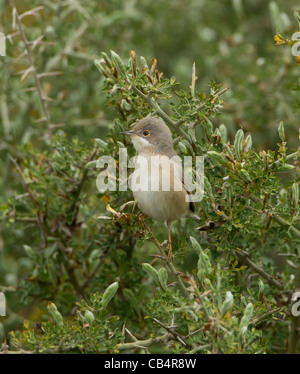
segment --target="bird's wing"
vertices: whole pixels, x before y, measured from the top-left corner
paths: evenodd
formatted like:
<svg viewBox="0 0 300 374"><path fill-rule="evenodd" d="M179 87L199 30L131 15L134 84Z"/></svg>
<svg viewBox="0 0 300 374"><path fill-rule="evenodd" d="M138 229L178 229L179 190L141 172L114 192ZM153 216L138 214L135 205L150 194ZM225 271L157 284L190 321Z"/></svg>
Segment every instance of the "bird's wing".
<svg viewBox="0 0 300 374"><path fill-rule="evenodd" d="M175 159L173 158L173 162L175 160L175 161L177 176L180 178L182 185L188 196L192 194L190 186L188 180L185 176L184 170L182 166L182 163L180 158L176 153ZM193 213L195 213L195 209L196 210L194 202L189 198L189 210Z"/></svg>
<svg viewBox="0 0 300 374"><path fill-rule="evenodd" d="M189 196L190 194L191 196L191 192L187 185L187 183L188 182L184 181L184 177L183 175L182 181L183 187ZM195 208L195 203L193 201L189 201L189 210L193 213L195 213L196 207Z"/></svg>
<svg viewBox="0 0 300 374"><path fill-rule="evenodd" d="M190 185L187 178L186 179L184 171L182 168L182 179L181 179L183 187L186 192L188 196L190 201L189 202L189 210L193 213L195 213L196 207L195 208L195 203L190 199L190 195L192 194L191 190Z"/></svg>

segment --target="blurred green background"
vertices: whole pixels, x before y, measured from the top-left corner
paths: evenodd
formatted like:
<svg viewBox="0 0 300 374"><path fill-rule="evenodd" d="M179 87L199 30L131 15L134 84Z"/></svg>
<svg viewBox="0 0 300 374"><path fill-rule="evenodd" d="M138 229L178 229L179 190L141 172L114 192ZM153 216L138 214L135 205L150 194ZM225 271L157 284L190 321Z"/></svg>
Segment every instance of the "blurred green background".
<svg viewBox="0 0 300 374"><path fill-rule="evenodd" d="M38 73L55 72L59 74L42 78L42 90L49 99L48 108L54 131L62 128L70 138L75 136L91 146L91 138L104 138L115 117L116 109L106 105L105 96L101 89L103 81L92 61L103 51L115 50L124 60L129 58L129 50L135 50L138 56L144 56L149 62L153 56L158 59L158 69L168 77L175 76L185 89L191 82L192 64L196 62L197 87L205 91L208 83L212 78L230 89L224 97L224 112L214 120L215 125L225 123L233 137L238 128L251 133L256 148L275 148L278 141L277 125L283 119L290 149L298 145L299 108L295 104L299 98L299 93L296 89L299 84L299 69L289 46L276 46L273 38L277 31L289 38L296 30L296 24L293 18L293 11L299 9L299 4L292 0L278 0L274 2L255 0L192 0L188 1L118 0L85 1L73 0L58 1L36 0L15 0L19 15L35 7L43 6L35 15L24 17L22 21L27 39L32 41L42 36L42 44L31 50ZM0 30L8 36L6 57L0 57L0 204L5 202L15 191L24 192L6 154L18 157L18 145L28 144L44 149L45 124L39 121L42 115L37 94L29 89L35 85L31 74L22 80L22 74L28 67L26 56L22 56L24 46L16 31L9 1L0 0ZM22 256L23 230L16 225L13 231L6 231L0 225L0 284L6 287L14 286L26 267L26 261Z"/></svg>
<svg viewBox="0 0 300 374"><path fill-rule="evenodd" d="M196 62L197 82L198 88L206 89L206 83L212 78L230 88L225 101L225 110L219 120L234 130L241 127L246 131L250 131L257 143L272 147L277 138L277 128L280 120L285 120L285 128L291 134L290 141L297 136L297 112L293 106L297 93L291 89L297 82L299 71L289 47L277 47L273 39L277 29L281 34L289 36L295 31L296 25L293 19L293 10L298 9L294 0L277 0L279 14L270 10L270 2L255 0L226 0L164 1L136 0L84 1L70 0L66 1L16 0L16 5L20 14L37 6L43 6L36 16L29 16L22 19L28 39L33 40L42 35L45 45L34 49L35 63L39 72L59 71L64 74L43 79L43 89L52 100L48 105L52 123L61 126L70 136L75 134L87 141L92 137L104 135L114 116L114 108L106 108L101 90L101 79L92 61L102 51L114 50L123 58L129 58L128 52L132 49L147 59L157 58L159 62L158 68L168 76L176 76L185 88L190 84L192 64ZM19 37L14 37L11 43L7 41L7 56L0 61L1 73L1 150L39 137L44 124L34 122L40 117L33 93L23 91L32 85L30 74L22 83L17 73L27 68L25 59L15 60L24 51ZM0 0L1 30L7 35L13 33L11 9L7 0Z"/></svg>

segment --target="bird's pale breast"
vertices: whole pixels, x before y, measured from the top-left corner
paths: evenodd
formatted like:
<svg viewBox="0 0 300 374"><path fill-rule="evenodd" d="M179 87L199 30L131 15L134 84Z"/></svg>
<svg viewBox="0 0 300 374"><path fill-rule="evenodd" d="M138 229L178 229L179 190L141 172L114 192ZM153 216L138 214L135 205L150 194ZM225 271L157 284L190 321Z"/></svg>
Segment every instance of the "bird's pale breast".
<svg viewBox="0 0 300 374"><path fill-rule="evenodd" d="M134 173L131 175L129 183L135 197L142 212L155 219L161 221L171 222L184 216L188 212L189 203L186 198L187 194L182 183L182 171L180 162L172 160L166 156L148 156L142 154L137 157Z"/></svg>

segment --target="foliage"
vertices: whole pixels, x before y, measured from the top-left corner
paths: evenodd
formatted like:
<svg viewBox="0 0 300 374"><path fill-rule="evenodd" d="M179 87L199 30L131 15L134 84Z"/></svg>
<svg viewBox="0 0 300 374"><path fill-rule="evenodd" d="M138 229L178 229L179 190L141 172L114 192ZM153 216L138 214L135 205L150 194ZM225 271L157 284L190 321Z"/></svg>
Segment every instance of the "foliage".
<svg viewBox="0 0 300 374"><path fill-rule="evenodd" d="M276 111L278 102L284 107L277 125L277 145L263 151L247 131L253 121L259 126L273 121L261 103L258 112L252 113L246 106L255 107L265 92L258 95L254 86L244 93L230 94L230 79L221 86L218 72L203 91L196 84L196 64L190 70L190 82L182 87L174 77L168 78L158 68L161 59L140 57L131 49L127 61L115 52L103 52L94 62L101 74L100 83L96 83L97 68L91 68L91 54L75 48L76 40L93 22L88 22L97 6L95 1L86 9L75 2L63 6L45 1L48 17L56 19L54 31L61 35L66 27L62 20L70 17L83 26L64 50L58 45L54 57L39 44L43 58L37 59L49 80L54 65L67 66L64 78L55 80L56 85L48 87L48 94L73 96L56 107L43 96L48 86L41 83L42 76L33 71L33 58L21 74L33 84L32 96L39 112L21 92L19 81L11 78L8 70L3 73L7 86L4 97L18 96L15 103L3 104L10 113L20 101L20 115L13 132L7 117L2 113L4 149L8 151L7 163L12 167L11 188L2 201L1 214L5 252L1 253L0 276L1 290L7 294L8 313L13 321L5 321L6 338L1 351L57 353L115 353L119 352L142 353L252 353L299 352L299 319L291 314L292 296L299 286L300 247L299 210L299 151L289 146L289 134L295 134L296 112L292 91L284 89L275 94L272 82L268 95L274 94L272 108ZM205 188L203 200L197 204L198 224L187 217L171 225L175 262L165 264L165 226L142 216L137 208L132 208L130 191L107 191L101 194L96 188L97 169L96 161L100 155L113 156L117 161L120 148L126 146L132 156L134 150L120 132L148 114L161 117L173 131L175 148L180 157L205 155ZM71 122L74 116L89 118L98 104L105 123L113 112L114 121L106 136L92 137L89 129L77 137L69 128L64 131L54 124L60 117ZM110 35L105 50L113 47L118 35L118 28L112 28L112 19L139 23L139 16L131 9L117 13L117 2L103 2L101 13L92 17L106 19L102 31ZM76 91L74 77L80 71L79 64L67 60L73 56L84 59L83 69L91 69L91 82ZM226 108L226 102L237 116L239 105L250 125L239 129L223 122L235 123ZM162 9L162 5L149 5L146 0L138 11ZM250 62L242 58L236 64L239 77L244 75L243 65ZM293 66L284 66L281 74L295 75ZM241 2L234 2L238 16L244 19ZM14 16L21 32L23 18L15 11ZM36 29L30 24L30 35L37 38L41 23ZM42 120L25 128L28 117ZM26 38L20 36L26 49L32 50ZM291 123L286 130L284 112ZM90 44L95 43L94 33L90 32ZM96 86L100 93L91 93L91 86ZM257 79L268 86L268 82L258 75ZM66 7L60 16L55 12L62 7ZM235 59L236 47L233 43L231 50ZM193 12L197 6L193 3L188 12ZM203 29L198 29L199 35L204 38ZM68 93L61 90L65 83ZM276 20L273 3L271 11ZM245 23L246 31L251 23Z"/></svg>
<svg viewBox="0 0 300 374"><path fill-rule="evenodd" d="M53 303L49 303L48 310L54 320L37 326L38 334L30 327L27 320L24 324L24 330L20 337L16 334L12 333L12 345L17 345L21 344L38 353L62 353L70 351L77 353L90 353L99 352L97 353L107 352L114 353L116 349L116 341L121 340L121 334L116 328L113 333L111 326L117 318L113 316L107 317L107 311L102 305L105 295L101 298L97 292L92 297L90 301L91 305L84 301L77 304L78 308L76 315L72 320L64 323L61 315Z"/></svg>

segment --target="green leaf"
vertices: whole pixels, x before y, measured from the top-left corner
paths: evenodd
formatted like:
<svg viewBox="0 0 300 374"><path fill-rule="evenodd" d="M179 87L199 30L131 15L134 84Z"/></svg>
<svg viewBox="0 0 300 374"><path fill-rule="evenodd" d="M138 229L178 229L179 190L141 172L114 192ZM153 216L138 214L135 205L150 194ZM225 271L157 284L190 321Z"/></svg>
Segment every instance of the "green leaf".
<svg viewBox="0 0 300 374"><path fill-rule="evenodd" d="M160 286L160 283L157 270L151 266L151 265L147 263L143 263L142 266L145 271L154 279L158 286Z"/></svg>
<svg viewBox="0 0 300 374"><path fill-rule="evenodd" d="M94 323L95 317L93 313L89 310L86 310L85 315L84 313L84 318L86 321L90 326Z"/></svg>
<svg viewBox="0 0 300 374"><path fill-rule="evenodd" d="M288 172L294 170L294 166L289 164L282 164L284 165L280 165L276 166L277 167L273 170L276 174L276 172Z"/></svg>
<svg viewBox="0 0 300 374"><path fill-rule="evenodd" d="M281 121L278 127L278 133L280 138L284 143L285 141L285 133L284 128L283 121Z"/></svg>
<svg viewBox="0 0 300 374"><path fill-rule="evenodd" d="M250 148L251 150L252 144L252 139L251 135L248 135L245 140L243 148L243 150L245 153L249 152Z"/></svg>
<svg viewBox="0 0 300 374"><path fill-rule="evenodd" d="M158 277L160 285L164 291L167 291L167 281L168 277L167 270L163 267L161 267L158 272Z"/></svg>
<svg viewBox="0 0 300 374"><path fill-rule="evenodd" d="M106 308L111 299L113 298L117 291L119 286L118 282L114 282L106 289L102 297L101 304L102 307L105 308Z"/></svg>
<svg viewBox="0 0 300 374"><path fill-rule="evenodd" d="M234 145L236 156L238 162L242 162L241 161L242 143L244 138L244 133L242 129L239 129L236 134L235 136Z"/></svg>
<svg viewBox="0 0 300 374"><path fill-rule="evenodd" d="M124 79L127 79L126 71L123 63L119 55L115 53L115 52L111 50L111 57L114 65L120 74Z"/></svg>
<svg viewBox="0 0 300 374"><path fill-rule="evenodd" d="M300 183L296 182L294 184L293 182L292 189L292 198L293 206L296 207L297 203L298 205L299 197L299 184Z"/></svg>
<svg viewBox="0 0 300 374"><path fill-rule="evenodd" d="M244 314L241 320L240 325L240 329L244 328L242 327L247 327L253 315L254 311L253 305L252 303L248 303L244 311Z"/></svg>
<svg viewBox="0 0 300 374"><path fill-rule="evenodd" d="M208 151L206 154L206 155L215 160L221 164L227 167L227 168L229 167L229 163L228 161L223 154L219 153L215 151Z"/></svg>
<svg viewBox="0 0 300 374"><path fill-rule="evenodd" d="M61 315L57 309L56 305L54 303L50 302L48 304L48 310L51 315L53 319L56 323L62 330L63 327L63 320Z"/></svg>
<svg viewBox="0 0 300 374"><path fill-rule="evenodd" d="M37 255L35 251L29 246L25 244L24 243L23 247L26 254L30 259L35 259Z"/></svg>
<svg viewBox="0 0 300 374"><path fill-rule="evenodd" d="M208 196L209 196L210 200L214 202L214 198L211 185L206 176L204 176L204 189Z"/></svg>
<svg viewBox="0 0 300 374"><path fill-rule="evenodd" d="M126 299L132 306L133 307L139 312L140 307L136 297L134 293L131 289L127 288L126 288L124 289L123 290L123 295L124 295Z"/></svg>
<svg viewBox="0 0 300 374"><path fill-rule="evenodd" d="M228 132L227 127L223 124L222 123L219 127L219 130L221 135L221 139L222 143L227 143L228 139Z"/></svg>
<svg viewBox="0 0 300 374"><path fill-rule="evenodd" d="M202 253L202 248L198 241L194 238L195 237L190 236L190 240L193 248L198 255L200 255L201 251Z"/></svg>
<svg viewBox="0 0 300 374"><path fill-rule="evenodd" d="M234 301L232 293L229 291L227 291L226 294L225 299L221 307L221 315L223 316L227 313L231 311L234 305Z"/></svg>

